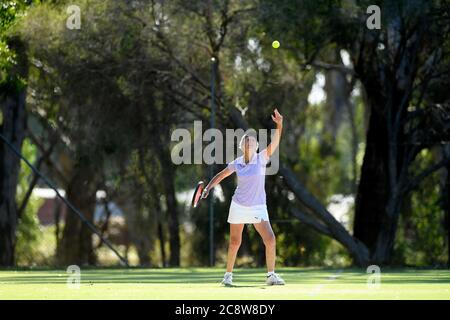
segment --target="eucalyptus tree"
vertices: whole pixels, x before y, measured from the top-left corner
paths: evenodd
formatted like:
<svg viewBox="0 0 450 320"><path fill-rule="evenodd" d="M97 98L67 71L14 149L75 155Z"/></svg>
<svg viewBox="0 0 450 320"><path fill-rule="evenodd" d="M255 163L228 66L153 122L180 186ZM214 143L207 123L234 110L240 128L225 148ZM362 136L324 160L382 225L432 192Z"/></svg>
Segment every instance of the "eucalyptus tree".
<svg viewBox="0 0 450 320"><path fill-rule="evenodd" d="M342 229L339 225L301 184L293 178L287 168L281 169L287 176L286 181L301 202L306 203L313 215L302 215L319 231L335 238L349 249L356 263L363 265L371 262L388 263L392 253L402 201L407 193L418 187L421 180L446 165L450 160L446 157L419 173L411 172L411 167L421 150L431 148L449 140L449 133L446 123L449 114L448 102L440 103L429 99L428 91L433 84L441 82L448 69L448 4L444 1L379 1L375 9L369 1L265 1L261 2L261 18L270 33L277 36L298 59L299 65L338 70L362 83L370 113L365 152L357 194L353 236ZM350 55L352 66L348 67L321 60L321 53L331 47L346 50Z"/></svg>

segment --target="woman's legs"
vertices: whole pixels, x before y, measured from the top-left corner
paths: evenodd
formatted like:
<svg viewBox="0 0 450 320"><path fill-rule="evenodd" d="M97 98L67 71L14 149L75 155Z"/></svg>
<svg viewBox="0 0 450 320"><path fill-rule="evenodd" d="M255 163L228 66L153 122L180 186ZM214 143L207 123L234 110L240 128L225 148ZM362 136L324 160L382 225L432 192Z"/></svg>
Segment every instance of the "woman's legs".
<svg viewBox="0 0 450 320"><path fill-rule="evenodd" d="M274 233L272 229L269 221L262 221L259 223L253 224L255 228L258 232L262 238L265 246L266 261L267 267L267 272L274 272L275 265L276 245L276 241Z"/></svg>
<svg viewBox="0 0 450 320"><path fill-rule="evenodd" d="M227 268L226 271L228 272L232 272L236 258L237 253L241 244L242 237L242 233L244 226L244 224L230 224L230 238L228 252L227 264Z"/></svg>

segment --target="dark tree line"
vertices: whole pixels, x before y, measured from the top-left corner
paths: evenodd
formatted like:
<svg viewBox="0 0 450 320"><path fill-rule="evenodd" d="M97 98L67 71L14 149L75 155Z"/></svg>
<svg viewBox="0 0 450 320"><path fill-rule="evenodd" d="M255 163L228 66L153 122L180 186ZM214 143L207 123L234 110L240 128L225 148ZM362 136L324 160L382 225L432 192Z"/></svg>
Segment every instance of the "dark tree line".
<svg viewBox="0 0 450 320"><path fill-rule="evenodd" d="M137 1L120 3L109 1L107 6L96 4L82 6L83 17L81 30L65 29L64 3L51 2L34 6L7 38L18 63L8 70L9 82L2 82L2 134L19 149L26 135L35 141L43 155L47 149L54 154L45 161L51 175L67 192L67 197L92 223L97 189L102 188L125 208L131 242L136 246L141 263L151 265L149 252L155 250L153 244L158 239L163 265L179 266L183 244L180 236L184 210L176 198L177 191L188 187L188 183L177 181L179 176L205 174L202 169L185 169L171 163L171 131L178 127L189 127L195 118L207 122L210 116L209 104L213 98L218 108L217 119L219 129L271 127L267 115L273 103L279 103L286 115L290 133L283 140L279 175L283 180L268 180L268 186L286 198L278 203L288 214L319 233L336 240L346 249L356 265L390 264L404 201L426 178L450 165L448 151L450 106L447 91L449 80L449 28L448 3L444 1L378 1L382 14L382 29L369 30L366 25L368 2L315 1L301 0L225 1ZM352 233L330 213L325 204L324 186L312 186L302 174L298 143L305 135L306 114L313 114L305 102L316 72L326 73L326 113L320 141L322 157L337 157L337 138L345 113L349 116L351 173L350 188L356 199ZM15 230L18 219L15 199L19 162L1 143L0 265L14 265ZM96 258L91 233L75 215L68 214L59 240L57 256L59 263L96 264ZM421 150L437 150L442 157L420 172L414 167ZM361 126L356 120L357 108L351 95L356 87L361 88L367 123ZM52 140L44 141L31 129L26 129L27 117L35 119ZM360 169L357 160L360 127L366 128L364 157ZM232 180L222 183L226 202L232 197ZM281 41L282 48L275 53L267 51L273 38ZM226 227L217 225L218 239L225 238ZM351 63L345 65L340 55L341 50L348 53ZM205 222L196 217L201 234L207 232ZM249 38L261 37L253 49L249 49ZM248 74L237 72L237 56ZM248 113L239 108L238 97L246 102ZM211 78L211 57L215 59L215 80ZM214 97L209 93L212 79L217 89ZM199 249L207 238L199 235ZM219 216L227 210L219 204ZM167 255L164 244L167 240L170 249ZM18 79L27 79L27 86ZM217 249L224 245L219 239Z"/></svg>

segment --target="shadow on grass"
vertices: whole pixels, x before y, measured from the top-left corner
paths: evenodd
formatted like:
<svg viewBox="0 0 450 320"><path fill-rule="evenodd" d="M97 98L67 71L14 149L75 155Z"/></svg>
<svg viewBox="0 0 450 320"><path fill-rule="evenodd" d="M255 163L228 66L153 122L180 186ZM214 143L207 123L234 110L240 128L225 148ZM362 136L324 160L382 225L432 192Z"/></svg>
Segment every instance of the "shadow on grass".
<svg viewBox="0 0 450 320"><path fill-rule="evenodd" d="M266 287L262 285L233 285L231 286L226 287L229 288L253 288L266 289Z"/></svg>

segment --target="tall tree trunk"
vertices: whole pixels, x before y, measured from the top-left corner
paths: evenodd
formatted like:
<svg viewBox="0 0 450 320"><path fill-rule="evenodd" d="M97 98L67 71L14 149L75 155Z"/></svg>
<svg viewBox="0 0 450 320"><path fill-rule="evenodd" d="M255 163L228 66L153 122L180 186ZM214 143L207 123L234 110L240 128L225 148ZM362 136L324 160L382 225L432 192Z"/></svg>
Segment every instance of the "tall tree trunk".
<svg viewBox="0 0 450 320"><path fill-rule="evenodd" d="M166 204L168 212L169 220L169 236L170 252L169 263L171 267L180 266L180 247L179 226L178 211L175 193L175 176L174 167L171 161L170 156L171 155L164 151L161 155L163 159L162 164L162 172L164 187Z"/></svg>
<svg viewBox="0 0 450 320"><path fill-rule="evenodd" d="M0 145L0 265L5 266L14 266L14 249L16 240L15 236L18 218L16 204L16 191L20 166L20 160L9 148L5 143L1 142ZM25 93L20 93L18 97L14 97L8 96L3 106L3 123L1 127L2 134L20 151L24 138L25 116Z"/></svg>
<svg viewBox="0 0 450 320"><path fill-rule="evenodd" d="M84 265L95 264L95 257L93 252L92 231L69 209L67 209L65 224L58 254L58 262L62 265L67 265L71 264ZM67 189L67 199L84 214L88 221L93 223L96 200L96 183L92 180L95 175L94 171L87 163L77 163L75 174L71 180Z"/></svg>
<svg viewBox="0 0 450 320"><path fill-rule="evenodd" d="M358 166L357 162L358 144L358 134L356 126L355 113L356 109L354 104L350 100L346 107L348 112L351 131L351 148L352 170L352 174L351 193L356 195L358 184Z"/></svg>
<svg viewBox="0 0 450 320"><path fill-rule="evenodd" d="M401 203L396 191L389 199L388 204L385 211L387 213L382 217L381 228L375 243L375 247L372 253L372 262L378 264L384 264L389 263L392 253L396 234L398 225L398 218L400 210Z"/></svg>
<svg viewBox="0 0 450 320"><path fill-rule="evenodd" d="M323 132L328 141L324 141L331 145L335 144L338 131L343 121L343 116L350 103L349 98L351 91L348 84L345 73L339 70L330 70L325 73L326 82L325 83L326 101L325 106L326 110L325 115L325 123L328 123L323 128ZM338 49L333 49L329 54L331 62L344 67L340 54Z"/></svg>
<svg viewBox="0 0 450 320"><path fill-rule="evenodd" d="M148 241L147 239L140 239L134 242L134 244L135 244L139 260L139 265L142 266L150 267L151 266L151 262L150 251L152 250L152 246Z"/></svg>
<svg viewBox="0 0 450 320"><path fill-rule="evenodd" d="M388 176L388 144L386 120L383 115L378 112L376 108L371 107L369 126L366 141L366 147L356 199L354 223L354 236L360 240L368 247L371 252L375 249L375 245L386 210L389 197L389 192L388 187L389 183Z"/></svg>
<svg viewBox="0 0 450 320"><path fill-rule="evenodd" d="M160 244L161 260L163 268L167 266L166 260L165 243L165 242L163 230L163 226L162 225L161 220L158 220L157 226L158 236Z"/></svg>
<svg viewBox="0 0 450 320"><path fill-rule="evenodd" d="M144 266L151 266L152 262L150 254L153 250L154 237L155 231L154 224L154 217L151 212L145 212L148 208L144 207L144 194L137 194L135 195L130 195L130 200L127 209L127 221L129 238L131 242L136 248L139 259L139 265ZM142 190L137 192L135 193L142 192Z"/></svg>
<svg viewBox="0 0 450 320"><path fill-rule="evenodd" d="M0 141L0 266L13 266L15 262L14 251L16 240L16 235L17 222L16 191L21 160L15 155L3 141ZM25 134L26 120L25 99L26 101L26 88L21 87L18 79L26 79L28 72L27 59L24 45L20 40L12 39L8 44L16 53L17 65L11 69L10 75L12 80L0 90L5 91L0 93L0 99L2 115L2 123L0 127L0 132L17 150L21 150Z"/></svg>
<svg viewBox="0 0 450 320"><path fill-rule="evenodd" d="M145 178L146 183L151 193L151 197L148 197L147 200L148 201L147 206L149 209L154 207L155 211L155 217L158 236L160 247L161 258L162 266L165 267L167 266L166 259L165 244L164 233L161 215L164 213L161 207L161 190L158 189L158 181L156 172L153 172L152 176L150 176L146 168L144 160L145 158L145 153L142 147L139 150L139 162L140 168Z"/></svg>

